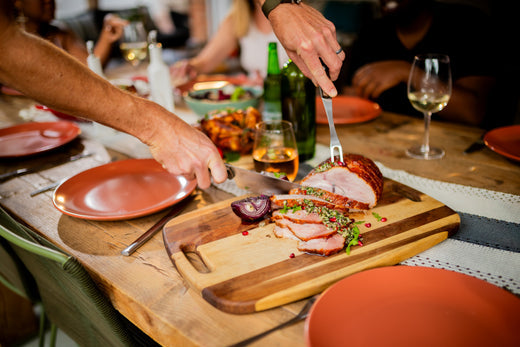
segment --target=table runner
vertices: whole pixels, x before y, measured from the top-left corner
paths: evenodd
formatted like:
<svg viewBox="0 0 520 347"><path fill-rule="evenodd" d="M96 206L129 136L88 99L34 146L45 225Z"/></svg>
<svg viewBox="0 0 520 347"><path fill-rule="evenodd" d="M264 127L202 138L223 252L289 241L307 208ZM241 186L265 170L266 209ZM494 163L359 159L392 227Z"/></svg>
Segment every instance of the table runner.
<svg viewBox="0 0 520 347"><path fill-rule="evenodd" d="M433 247L402 262L403 265L441 268L462 273L476 277L520 295L520 196L428 179L412 175L401 170L393 170L380 163L376 162L384 176L411 187L432 197L458 212L461 218L461 224L458 232L448 239ZM300 179L315 166L327 158L330 154L328 146L317 145L317 150L314 158L301 165L298 175ZM234 182L229 180L221 184L215 184L219 188L237 196L249 193L237 187Z"/></svg>

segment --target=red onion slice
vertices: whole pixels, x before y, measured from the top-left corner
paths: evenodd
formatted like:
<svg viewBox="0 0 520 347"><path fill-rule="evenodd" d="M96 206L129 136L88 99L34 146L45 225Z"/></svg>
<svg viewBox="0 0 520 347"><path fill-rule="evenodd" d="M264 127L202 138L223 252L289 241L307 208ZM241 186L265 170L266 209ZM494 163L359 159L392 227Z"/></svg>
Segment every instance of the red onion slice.
<svg viewBox="0 0 520 347"><path fill-rule="evenodd" d="M264 218L267 214L271 212L271 203L269 197L265 195L261 195L256 197L251 197L236 201L231 203L231 207L234 213L244 221L255 221Z"/></svg>

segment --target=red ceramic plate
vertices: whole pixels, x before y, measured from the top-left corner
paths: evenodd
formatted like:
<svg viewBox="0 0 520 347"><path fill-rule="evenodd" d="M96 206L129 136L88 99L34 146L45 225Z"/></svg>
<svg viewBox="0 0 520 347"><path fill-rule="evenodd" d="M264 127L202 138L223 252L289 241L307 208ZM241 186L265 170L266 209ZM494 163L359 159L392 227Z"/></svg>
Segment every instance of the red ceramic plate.
<svg viewBox="0 0 520 347"><path fill-rule="evenodd" d="M20 157L39 153L54 149L68 143L77 137L81 132L80 128L76 125L70 122L64 121L59 121L55 122L31 122L0 129L0 157L4 158L15 157Z"/></svg>
<svg viewBox="0 0 520 347"><path fill-rule="evenodd" d="M166 171L159 163L152 159L130 159L107 164L84 171L62 183L53 194L53 200L54 206L64 213L74 217L93 220L109 221L136 218L157 212L178 202L190 195L196 186L196 180L188 180L182 176L176 176Z"/></svg>
<svg viewBox="0 0 520 347"><path fill-rule="evenodd" d="M366 122L376 118L381 114L381 109L379 105L369 100L364 99L352 96L344 96L340 95L332 99L333 101L333 116L335 124L350 124ZM317 97L316 102L316 122L319 124L328 124L327 118L321 98Z"/></svg>
<svg viewBox="0 0 520 347"><path fill-rule="evenodd" d="M484 144L492 150L502 155L514 160L520 161L520 125L514 125L512 126L503 127L492 130L485 134L484 139Z"/></svg>
<svg viewBox="0 0 520 347"><path fill-rule="evenodd" d="M520 346L520 299L505 290L473 277L446 270L420 267L395 266L374 269L358 273L344 279L329 288L321 295L312 308L305 324L305 337L308 346L433 346Z"/></svg>

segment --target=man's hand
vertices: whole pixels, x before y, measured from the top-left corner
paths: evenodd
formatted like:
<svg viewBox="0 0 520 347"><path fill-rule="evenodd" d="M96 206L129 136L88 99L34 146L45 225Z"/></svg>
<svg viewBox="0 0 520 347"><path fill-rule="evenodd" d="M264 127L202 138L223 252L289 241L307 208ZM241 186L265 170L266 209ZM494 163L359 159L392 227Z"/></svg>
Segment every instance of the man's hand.
<svg viewBox="0 0 520 347"><path fill-rule="evenodd" d="M281 4L271 11L269 18L274 31L289 56L307 77L322 88L324 92L333 97L337 95L337 91L332 81L338 78L345 55L336 39L336 31L333 23L324 18L320 12L310 6L302 4ZM329 68L330 79L327 75L321 61ZM258 0L259 5L264 1Z"/></svg>

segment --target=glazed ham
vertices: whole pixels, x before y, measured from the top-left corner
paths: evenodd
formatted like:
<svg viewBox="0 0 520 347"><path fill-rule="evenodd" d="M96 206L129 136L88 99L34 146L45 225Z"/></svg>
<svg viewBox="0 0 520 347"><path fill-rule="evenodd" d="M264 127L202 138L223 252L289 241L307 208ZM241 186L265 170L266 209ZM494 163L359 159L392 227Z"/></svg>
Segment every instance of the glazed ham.
<svg viewBox="0 0 520 347"><path fill-rule="evenodd" d="M328 160L322 163L308 174L301 182L302 186L317 188L332 193L331 197L340 196L346 198L349 202L346 206L355 206L356 209L363 209L374 207L381 196L383 191L383 177L379 169L372 160L356 154L345 154L343 163L332 163Z"/></svg>

